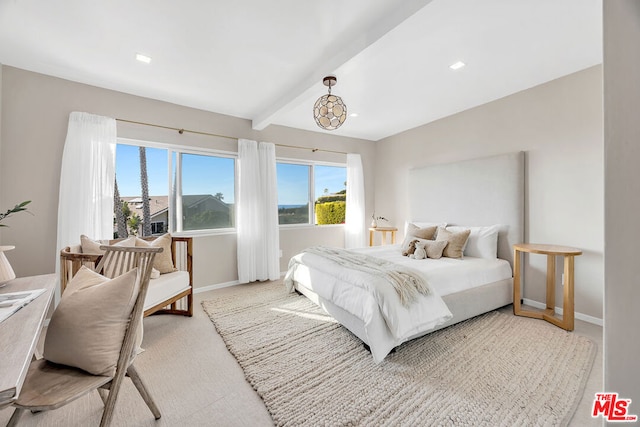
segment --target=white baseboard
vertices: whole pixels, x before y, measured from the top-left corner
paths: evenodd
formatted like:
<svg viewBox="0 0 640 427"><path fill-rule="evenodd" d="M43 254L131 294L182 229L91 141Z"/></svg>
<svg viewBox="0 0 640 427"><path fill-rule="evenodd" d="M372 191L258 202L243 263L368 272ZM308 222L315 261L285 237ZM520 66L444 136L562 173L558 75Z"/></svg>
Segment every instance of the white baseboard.
<svg viewBox="0 0 640 427"><path fill-rule="evenodd" d="M238 285L240 284L238 280L228 282L212 285L202 287L194 288L194 294L223 288ZM286 272L287 271L283 272L280 272L280 276L281 278L285 276Z"/></svg>
<svg viewBox="0 0 640 427"><path fill-rule="evenodd" d="M232 286L239 285L239 281L237 280L227 282L203 287L194 288L194 294L200 293ZM603 326L603 321L602 319L587 315L582 313L576 312L575 314L575 318L586 322L600 326ZM536 308L542 309L546 308L546 304L536 301L524 298L523 300L524 304ZM563 313L563 309L560 307L555 307L555 312L560 315L564 314ZM282 277L286 273L281 273Z"/></svg>
<svg viewBox="0 0 640 427"><path fill-rule="evenodd" d="M193 292L195 294L209 291L223 288L238 285L239 283L240 282L237 280L232 281L218 284L201 287L194 288Z"/></svg>
<svg viewBox="0 0 640 427"><path fill-rule="evenodd" d="M577 312L575 314L575 319L577 319L600 326L603 326L603 319L598 318L581 313ZM523 303L532 307L540 309L545 309L547 304L536 301L524 298ZM555 307L555 313L562 316L563 314L563 308L559 307Z"/></svg>

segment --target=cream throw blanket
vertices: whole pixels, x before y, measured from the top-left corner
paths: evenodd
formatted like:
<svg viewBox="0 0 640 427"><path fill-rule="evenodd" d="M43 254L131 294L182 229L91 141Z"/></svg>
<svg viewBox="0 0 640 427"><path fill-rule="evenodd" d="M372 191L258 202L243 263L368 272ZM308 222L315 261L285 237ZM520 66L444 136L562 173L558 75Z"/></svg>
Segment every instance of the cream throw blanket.
<svg viewBox="0 0 640 427"><path fill-rule="evenodd" d="M388 283L392 285L399 297L400 301L403 306L407 307L417 299L418 294L429 295L430 291L425 280L416 272L408 268L386 260L338 248L332 248L320 246L306 248L303 252L311 253L330 260L344 267L358 270L373 275L383 277Z"/></svg>

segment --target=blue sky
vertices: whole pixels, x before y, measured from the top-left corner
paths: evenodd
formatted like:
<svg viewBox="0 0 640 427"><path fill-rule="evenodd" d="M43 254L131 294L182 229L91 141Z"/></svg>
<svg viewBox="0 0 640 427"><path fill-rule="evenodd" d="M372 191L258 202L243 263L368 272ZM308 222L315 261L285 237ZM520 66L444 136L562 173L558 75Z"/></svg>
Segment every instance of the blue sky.
<svg viewBox="0 0 640 427"><path fill-rule="evenodd" d="M229 158L215 157L190 154L183 154L183 194L211 194L222 193L224 202L234 203L234 160ZM278 190L279 194L278 203L291 205L308 203L309 166L278 163L277 168ZM116 152L116 176L121 197L140 196L140 183L139 150L137 146L118 144ZM168 150L146 147L146 153L150 196L168 195ZM346 175L346 167L315 166L315 197L321 196L326 188L330 194L345 189Z"/></svg>

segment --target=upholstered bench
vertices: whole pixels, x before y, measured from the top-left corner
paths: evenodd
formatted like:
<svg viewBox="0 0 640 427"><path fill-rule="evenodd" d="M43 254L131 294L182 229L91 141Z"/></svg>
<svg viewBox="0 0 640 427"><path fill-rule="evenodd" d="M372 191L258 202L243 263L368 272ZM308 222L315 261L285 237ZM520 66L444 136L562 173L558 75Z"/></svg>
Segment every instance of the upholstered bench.
<svg viewBox="0 0 640 427"><path fill-rule="evenodd" d="M167 272L151 279L144 305L144 317L153 314L176 314L188 316L193 316L193 287L192 264L192 237L177 237L171 236L171 258L175 271ZM60 254L61 292L65 290L66 286L69 281L83 265L95 270L102 256L98 253L84 253L82 244L65 247ZM127 239L116 239L106 241L92 242L99 246L99 244L112 245L124 242ZM143 237L144 241L153 242L156 237Z"/></svg>

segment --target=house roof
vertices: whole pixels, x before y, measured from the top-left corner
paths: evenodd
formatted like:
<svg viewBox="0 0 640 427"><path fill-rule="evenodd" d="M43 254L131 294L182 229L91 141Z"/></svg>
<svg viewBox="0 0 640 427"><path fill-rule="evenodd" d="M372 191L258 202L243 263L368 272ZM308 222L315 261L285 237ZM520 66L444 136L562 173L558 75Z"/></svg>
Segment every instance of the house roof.
<svg viewBox="0 0 640 427"><path fill-rule="evenodd" d="M200 195L183 195L182 197L184 206L188 208L194 207L206 201L210 203L218 204L222 208L228 209L229 205L223 201L209 194L204 194ZM169 202L168 196L150 196L150 213L152 218L167 211ZM127 202L131 211L136 213L141 219L143 216L143 206L142 199L139 195L132 197L121 197L120 199Z"/></svg>
<svg viewBox="0 0 640 427"><path fill-rule="evenodd" d="M150 213L152 218L163 212L167 211L168 207L168 196L150 196ZM128 204L131 211L136 213L140 218L143 218L143 207L142 198L138 196L134 197L120 197L121 201L126 201Z"/></svg>

